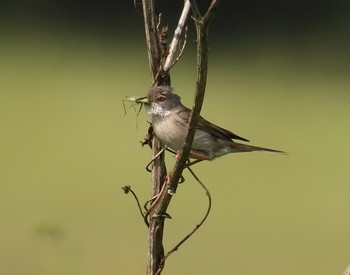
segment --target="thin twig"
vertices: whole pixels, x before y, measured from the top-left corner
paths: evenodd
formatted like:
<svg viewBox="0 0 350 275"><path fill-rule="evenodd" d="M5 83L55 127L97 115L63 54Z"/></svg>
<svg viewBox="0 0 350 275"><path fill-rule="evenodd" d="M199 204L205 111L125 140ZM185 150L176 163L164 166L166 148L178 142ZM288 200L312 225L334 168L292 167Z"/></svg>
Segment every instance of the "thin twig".
<svg viewBox="0 0 350 275"><path fill-rule="evenodd" d="M187 33L188 29L186 26L183 40L184 41L182 45L181 44L181 47L179 43L180 48L179 53L177 57L173 62L170 67L171 68L179 61L183 54L187 44Z"/></svg>
<svg viewBox="0 0 350 275"><path fill-rule="evenodd" d="M163 67L164 71L169 71L174 64L173 63L174 58L181 36L182 32L185 27L186 23L190 10L191 5L189 0L186 0L184 4L184 8L183 9L176 29L174 33L173 39L170 45L168 54L165 62Z"/></svg>
<svg viewBox="0 0 350 275"><path fill-rule="evenodd" d="M148 57L149 61L150 69L151 70L153 79L154 79L158 72L161 61L161 52L159 42L159 38L157 28L158 21L158 17L155 11L155 1L151 0L142 0L144 20L145 26L146 41Z"/></svg>
<svg viewBox="0 0 350 275"><path fill-rule="evenodd" d="M162 270L163 270L165 261L171 254L178 250L181 245L185 242L201 227L208 217L211 210L212 200L210 193L208 189L189 166L187 168L196 180L205 191L207 196L208 196L208 205L207 210L201 221L197 224L193 230L186 235L174 248L167 252L163 259L162 260L159 265L159 269L157 271L155 275L159 275Z"/></svg>
<svg viewBox="0 0 350 275"><path fill-rule="evenodd" d="M196 2L195 0L190 0L190 1L192 8L193 17L196 18L200 18L202 17Z"/></svg>
<svg viewBox="0 0 350 275"><path fill-rule="evenodd" d="M148 56L153 85L167 84L170 85L170 76L164 76L160 73L162 56L159 40L159 34L157 30L158 18L155 6L155 0L142 0L142 6L143 8L145 32ZM163 242L164 218L151 218L149 222L148 247L147 275L153 275L156 271L158 269L159 263L164 256ZM164 178L166 174L166 169L164 159L164 151L154 162L152 173L152 196L159 194L164 184ZM155 155L162 149L162 145L159 139L155 135L152 139L152 147L153 155Z"/></svg>
<svg viewBox="0 0 350 275"><path fill-rule="evenodd" d="M208 25L213 16L212 12L214 11L216 6L220 1L213 0L211 6L211 10L206 12L206 18L195 18L195 22L197 34L197 80L196 87L195 98L190 117L188 127L188 132L184 143L180 151L179 157L174 167L173 171L171 184L170 188L176 192L177 184L184 168L185 168L196 129L202 106L204 99L207 78L208 60ZM196 1L190 0L192 6L197 7Z"/></svg>
<svg viewBox="0 0 350 275"><path fill-rule="evenodd" d="M210 5L206 13L203 18L205 22L206 21L210 21L213 17L214 16L219 4L221 0L213 0Z"/></svg>
<svg viewBox="0 0 350 275"><path fill-rule="evenodd" d="M131 188L131 186L125 186L121 188L123 189L125 194L129 194L127 193L131 192L136 201L141 215L144 219L146 223L147 226L149 226L148 222L149 221L145 220L145 216L142 211L142 207L141 206L138 198L134 191Z"/></svg>

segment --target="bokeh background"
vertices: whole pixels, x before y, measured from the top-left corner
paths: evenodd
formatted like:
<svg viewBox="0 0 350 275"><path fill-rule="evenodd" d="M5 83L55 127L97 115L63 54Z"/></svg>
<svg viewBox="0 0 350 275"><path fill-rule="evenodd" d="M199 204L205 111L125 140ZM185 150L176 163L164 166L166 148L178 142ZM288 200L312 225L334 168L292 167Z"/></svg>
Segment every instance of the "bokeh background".
<svg viewBox="0 0 350 275"><path fill-rule="evenodd" d="M143 202L150 196L150 174L143 169L151 157L151 151L138 143L145 136L149 119L143 111L139 115L128 102L125 116L122 101L127 96L144 96L151 82L144 40L142 16L132 1L2 0L0 6L0 119L1 123L0 176L0 274L43 275L146 274L147 232L132 197L123 193L120 187L130 184ZM211 191L213 199L213 210L206 224L168 260L164 274L251 274L272 275L341 274L350 262L350 174L349 170L350 108L349 1L262 1L224 1L211 27L210 42L210 64L207 91L202 116L251 140L253 144L288 151L289 155L258 153L229 155L214 161L199 164L194 169ZM169 210L173 219L166 222L165 243L167 251L193 228L205 211L208 198L186 171L186 182L180 186ZM191 23L186 53L172 71L172 84L186 105L191 105L195 83L195 58L193 28ZM181 1L159 1L164 21L173 32ZM167 161L170 167L175 160L169 155Z"/></svg>

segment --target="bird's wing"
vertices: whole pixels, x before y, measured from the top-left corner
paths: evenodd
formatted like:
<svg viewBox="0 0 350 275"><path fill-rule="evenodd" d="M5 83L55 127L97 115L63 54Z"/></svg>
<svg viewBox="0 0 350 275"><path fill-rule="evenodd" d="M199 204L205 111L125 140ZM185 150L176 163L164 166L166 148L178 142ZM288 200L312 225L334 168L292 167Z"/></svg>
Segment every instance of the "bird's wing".
<svg viewBox="0 0 350 275"><path fill-rule="evenodd" d="M230 131L220 127L208 121L202 117L199 118L197 129L198 128L209 133L214 136L221 139L228 139L226 140L236 139L249 142L250 141L246 139L235 134Z"/></svg>
<svg viewBox="0 0 350 275"><path fill-rule="evenodd" d="M223 139L229 140L234 139L245 141L249 142L250 141L246 139L235 134L230 131L220 127L208 121L202 117L200 115L198 123L197 128L206 132L218 138ZM186 108L188 110L179 113L179 114L186 122L188 125L189 115L191 111L190 109Z"/></svg>

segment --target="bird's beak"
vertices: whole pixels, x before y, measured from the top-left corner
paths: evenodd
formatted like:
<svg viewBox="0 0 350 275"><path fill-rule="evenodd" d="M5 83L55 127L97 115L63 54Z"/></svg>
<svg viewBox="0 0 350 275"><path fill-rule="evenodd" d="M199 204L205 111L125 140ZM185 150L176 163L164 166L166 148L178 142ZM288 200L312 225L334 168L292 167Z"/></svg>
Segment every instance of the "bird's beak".
<svg viewBox="0 0 350 275"><path fill-rule="evenodd" d="M150 102L148 98L146 97L141 97L143 98L139 98L135 100L136 103L149 104L150 104Z"/></svg>

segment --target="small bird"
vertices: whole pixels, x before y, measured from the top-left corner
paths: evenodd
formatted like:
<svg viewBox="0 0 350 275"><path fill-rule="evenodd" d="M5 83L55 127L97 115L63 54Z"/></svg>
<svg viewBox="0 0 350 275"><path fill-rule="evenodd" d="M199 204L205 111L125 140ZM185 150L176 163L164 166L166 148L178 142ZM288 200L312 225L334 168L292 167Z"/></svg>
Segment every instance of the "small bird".
<svg viewBox="0 0 350 275"><path fill-rule="evenodd" d="M143 103L147 112L152 118L152 124L155 135L159 138L162 144L176 151L180 150L183 143L186 137L188 124L190 116L191 110L183 105L180 98L177 94L173 93L173 89L169 86L160 86L151 88L146 97L136 99L136 103ZM249 145L236 142L232 140L250 141L235 134L208 121L200 116L190 152L190 158L201 160L212 160L218 157L231 153L258 151L263 151L279 153L285 153L282 151Z"/></svg>

